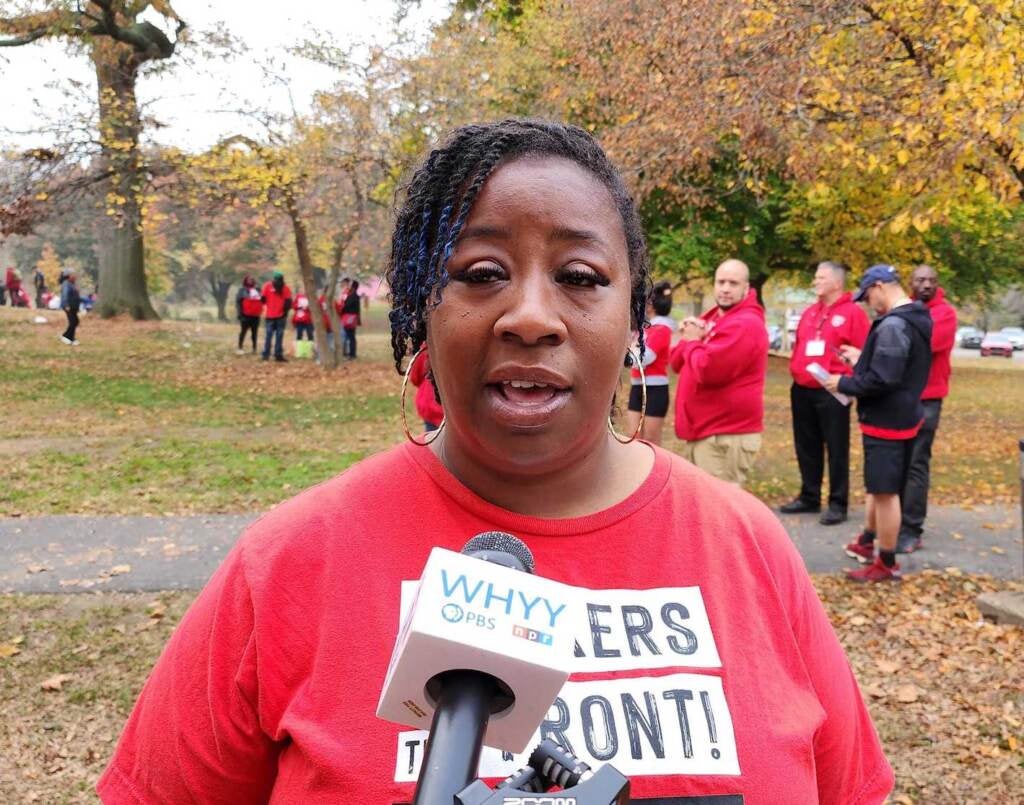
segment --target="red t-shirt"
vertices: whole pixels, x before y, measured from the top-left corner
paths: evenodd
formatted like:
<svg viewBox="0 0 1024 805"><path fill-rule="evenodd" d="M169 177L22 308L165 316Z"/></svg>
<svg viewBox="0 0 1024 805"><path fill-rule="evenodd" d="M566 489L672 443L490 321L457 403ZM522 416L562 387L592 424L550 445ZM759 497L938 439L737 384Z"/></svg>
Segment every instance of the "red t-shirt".
<svg viewBox="0 0 1024 805"><path fill-rule="evenodd" d="M672 335L675 330L675 322L667 317L656 316L652 321L650 326L645 332L645 360L648 360L648 354L654 358L644 368L644 374L648 385L667 385L667 378ZM639 371L634 367L631 371L631 379L638 382L641 376Z"/></svg>
<svg viewBox="0 0 1024 805"><path fill-rule="evenodd" d="M859 349L863 347L870 325L867 316L861 307L852 301L852 293L843 293L831 306L819 301L807 308L802 315L797 328L795 341L790 361L790 371L796 385L821 390L821 384L808 372L806 366L815 361L831 374L852 375L854 368L840 359L839 348L844 345L851 345ZM808 344L823 342L822 354L808 355ZM819 351L812 346L811 352Z"/></svg>
<svg viewBox="0 0 1024 805"><path fill-rule="evenodd" d="M295 296L295 310L293 316L293 324L297 325L302 324L312 324L312 318L308 297L304 294L300 293Z"/></svg>
<svg viewBox="0 0 1024 805"><path fill-rule="evenodd" d="M97 791L105 803L409 803L422 754L424 733L376 719L375 710L397 632L402 589L408 597L433 545L459 550L473 534L496 529L516 533L532 548L540 574L584 588L578 606L588 608L574 671L548 716L545 730L569 742L582 760L599 766L598 754L631 778L633 802L686 803L689 796L738 795L747 803L882 803L894 782L850 667L795 549L774 515L756 499L657 448L653 470L638 489L619 504L586 517L551 520L522 516L491 505L461 485L429 450L405 444L365 461L272 510L248 529L177 627L142 692ZM491 782L522 764L486 749L482 763Z"/></svg>
<svg viewBox="0 0 1024 805"><path fill-rule="evenodd" d="M767 366L768 338L763 308L759 304L752 289L745 299L723 313L717 306L700 317L710 325L702 339L678 342L671 352L670 365L680 374L676 390L675 429L678 438L694 442L716 434L747 434L763 432L764 392Z"/></svg>
<svg viewBox="0 0 1024 805"><path fill-rule="evenodd" d="M261 294L266 300L265 318L270 319L282 318L285 314L285 301L292 297L291 289L285 284L279 293L274 287L272 281L267 281L262 288Z"/></svg>
<svg viewBox="0 0 1024 805"><path fill-rule="evenodd" d="M244 290L244 294L241 301L241 311L244 316L253 316L258 317L262 314L263 306L260 291L253 286Z"/></svg>
<svg viewBox="0 0 1024 805"><path fill-rule="evenodd" d="M932 400L945 398L948 394L951 371L951 353L955 345L957 322L957 311L945 298L944 289L938 288L932 300L925 304L931 314L933 325L931 340L932 360L927 384L921 396L921 400Z"/></svg>

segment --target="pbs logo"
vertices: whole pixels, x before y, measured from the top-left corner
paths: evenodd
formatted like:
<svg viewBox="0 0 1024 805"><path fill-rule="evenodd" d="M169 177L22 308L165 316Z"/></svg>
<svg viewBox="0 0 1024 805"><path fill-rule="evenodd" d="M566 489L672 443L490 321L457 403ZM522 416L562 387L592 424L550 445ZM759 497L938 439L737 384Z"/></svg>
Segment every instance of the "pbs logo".
<svg viewBox="0 0 1024 805"><path fill-rule="evenodd" d="M450 623L457 623L463 620L465 616L463 609L459 605L452 603L447 603L442 609L441 613L443 618Z"/></svg>

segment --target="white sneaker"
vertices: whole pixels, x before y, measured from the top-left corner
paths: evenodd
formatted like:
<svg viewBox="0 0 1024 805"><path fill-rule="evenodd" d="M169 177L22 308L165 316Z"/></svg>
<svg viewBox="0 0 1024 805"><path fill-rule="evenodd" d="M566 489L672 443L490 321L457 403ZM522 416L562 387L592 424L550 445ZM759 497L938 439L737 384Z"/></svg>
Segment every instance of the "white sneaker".
<svg viewBox="0 0 1024 805"><path fill-rule="evenodd" d="M244 349L240 348L236 350L236 355L242 355L246 354Z"/></svg>
<svg viewBox="0 0 1024 805"><path fill-rule="evenodd" d="M76 339L70 343L74 346L76 346L80 345L80 341Z"/></svg>
<svg viewBox="0 0 1024 805"><path fill-rule="evenodd" d="M62 335L61 338L62 343L63 343L67 345L72 345L73 343L71 340L66 337Z"/></svg>

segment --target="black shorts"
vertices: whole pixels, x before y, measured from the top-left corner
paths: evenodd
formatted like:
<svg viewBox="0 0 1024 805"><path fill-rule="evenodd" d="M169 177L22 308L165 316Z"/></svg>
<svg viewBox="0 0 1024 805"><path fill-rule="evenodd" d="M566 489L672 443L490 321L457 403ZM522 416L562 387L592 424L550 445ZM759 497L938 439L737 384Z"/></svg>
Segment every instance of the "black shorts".
<svg viewBox="0 0 1024 805"><path fill-rule="evenodd" d="M864 457L864 482L866 492L873 494L901 494L905 485L913 439L897 440L883 439L862 434Z"/></svg>
<svg viewBox="0 0 1024 805"><path fill-rule="evenodd" d="M647 402L645 416L662 418L666 416L669 405L669 387L665 385L658 385L654 386L647 386ZM637 412L641 411L643 389L640 384L633 384L631 388L628 406L628 410Z"/></svg>

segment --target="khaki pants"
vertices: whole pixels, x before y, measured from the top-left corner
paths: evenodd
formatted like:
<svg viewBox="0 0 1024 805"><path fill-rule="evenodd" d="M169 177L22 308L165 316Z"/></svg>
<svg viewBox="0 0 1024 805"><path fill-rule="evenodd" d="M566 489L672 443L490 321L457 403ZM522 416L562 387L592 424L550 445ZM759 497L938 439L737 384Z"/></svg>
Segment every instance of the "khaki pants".
<svg viewBox="0 0 1024 805"><path fill-rule="evenodd" d="M723 480L742 486L761 446L762 438L760 433L748 434L723 434L715 435L696 441L683 441L681 453L683 457L705 471Z"/></svg>

